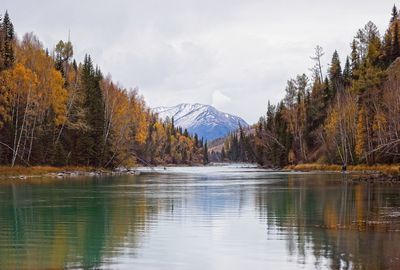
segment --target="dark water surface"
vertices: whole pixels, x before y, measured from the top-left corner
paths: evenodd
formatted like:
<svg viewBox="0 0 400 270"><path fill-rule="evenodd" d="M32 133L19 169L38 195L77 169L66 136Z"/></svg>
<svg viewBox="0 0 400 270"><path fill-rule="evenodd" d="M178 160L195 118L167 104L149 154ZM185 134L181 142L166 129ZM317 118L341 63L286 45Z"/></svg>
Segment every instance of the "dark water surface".
<svg viewBox="0 0 400 270"><path fill-rule="evenodd" d="M326 174L280 173L230 166L224 167L190 168L171 168L161 174L148 173L137 176L119 176L48 181L40 184L29 183L8 183L0 185L0 269L200 269L400 269L400 185L376 185L344 181L341 174Z"/></svg>

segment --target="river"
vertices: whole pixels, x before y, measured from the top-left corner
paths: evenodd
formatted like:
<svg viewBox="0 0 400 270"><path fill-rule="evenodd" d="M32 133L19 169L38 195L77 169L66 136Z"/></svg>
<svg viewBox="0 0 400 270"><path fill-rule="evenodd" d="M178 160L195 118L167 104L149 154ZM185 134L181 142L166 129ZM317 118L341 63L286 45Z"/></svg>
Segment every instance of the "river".
<svg viewBox="0 0 400 270"><path fill-rule="evenodd" d="M277 172L260 169L244 165L174 168L148 170L140 175L106 176L44 180L40 183L19 181L9 182L5 180L0 185L0 269L200 269L400 269L400 185L380 185L364 183L351 183L343 174Z"/></svg>

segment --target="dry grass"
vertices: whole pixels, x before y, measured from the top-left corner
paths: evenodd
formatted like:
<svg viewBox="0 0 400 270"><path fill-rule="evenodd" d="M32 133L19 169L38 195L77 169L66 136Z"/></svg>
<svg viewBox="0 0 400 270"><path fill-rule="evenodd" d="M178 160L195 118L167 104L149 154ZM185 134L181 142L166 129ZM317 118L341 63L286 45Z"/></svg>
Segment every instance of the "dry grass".
<svg viewBox="0 0 400 270"><path fill-rule="evenodd" d="M392 175L400 175L400 164L378 164L373 166L365 165L351 165L347 166L347 171L364 172L380 172ZM331 164L322 164L313 163L309 164L302 164L287 166L286 169L302 171L341 171L342 167L341 165Z"/></svg>
<svg viewBox="0 0 400 270"><path fill-rule="evenodd" d="M71 166L63 167L41 166L34 166L30 167L20 166L11 167L7 166L0 166L0 176L18 176L22 175L25 176L33 176L44 175L49 173L53 173L69 171L76 171L85 172L92 171L95 169L91 167L85 167Z"/></svg>

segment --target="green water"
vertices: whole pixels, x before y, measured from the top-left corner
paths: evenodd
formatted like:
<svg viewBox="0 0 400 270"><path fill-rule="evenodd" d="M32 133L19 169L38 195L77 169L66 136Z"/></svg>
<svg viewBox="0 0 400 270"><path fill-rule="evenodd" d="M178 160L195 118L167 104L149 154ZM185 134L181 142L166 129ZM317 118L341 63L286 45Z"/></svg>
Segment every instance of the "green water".
<svg viewBox="0 0 400 270"><path fill-rule="evenodd" d="M0 269L253 269L400 269L400 185L374 185L363 183L356 184L345 181L341 174L312 174L268 172L252 168L230 166L205 168L171 168L161 173L148 173L137 176L91 177L76 179L48 181L40 184L30 183L5 183L0 185Z"/></svg>

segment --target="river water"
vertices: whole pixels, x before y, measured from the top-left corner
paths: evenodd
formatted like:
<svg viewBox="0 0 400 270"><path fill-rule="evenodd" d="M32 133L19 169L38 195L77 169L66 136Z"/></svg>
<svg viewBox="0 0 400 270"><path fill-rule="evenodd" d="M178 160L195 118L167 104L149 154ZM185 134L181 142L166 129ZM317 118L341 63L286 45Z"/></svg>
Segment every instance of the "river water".
<svg viewBox="0 0 400 270"><path fill-rule="evenodd" d="M158 169L156 173L150 169L138 176L129 175L46 180L36 183L3 182L0 186L0 269L215 269L400 269L400 185L375 185L364 183L351 183L344 175L323 173L296 173L274 172L241 165Z"/></svg>

